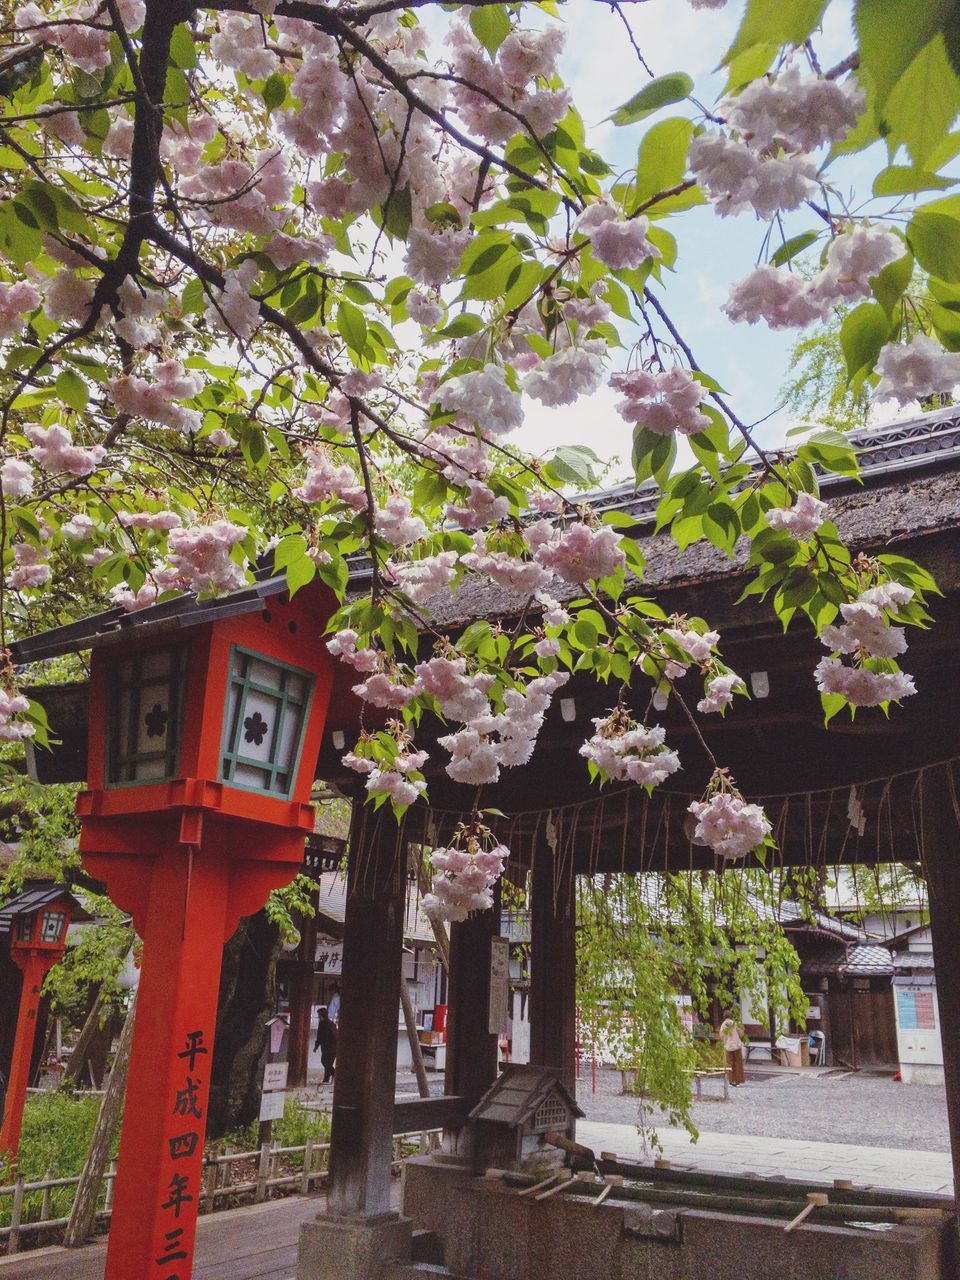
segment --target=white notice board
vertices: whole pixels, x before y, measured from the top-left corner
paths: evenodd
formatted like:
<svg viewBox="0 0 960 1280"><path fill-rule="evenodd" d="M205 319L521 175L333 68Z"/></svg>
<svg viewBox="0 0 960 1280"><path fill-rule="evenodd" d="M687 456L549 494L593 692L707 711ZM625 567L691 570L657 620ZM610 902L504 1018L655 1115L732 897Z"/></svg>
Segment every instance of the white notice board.
<svg viewBox="0 0 960 1280"><path fill-rule="evenodd" d="M499 1035L506 1029L509 1009L509 939L502 937L491 938L490 978L488 1016L488 1033Z"/></svg>

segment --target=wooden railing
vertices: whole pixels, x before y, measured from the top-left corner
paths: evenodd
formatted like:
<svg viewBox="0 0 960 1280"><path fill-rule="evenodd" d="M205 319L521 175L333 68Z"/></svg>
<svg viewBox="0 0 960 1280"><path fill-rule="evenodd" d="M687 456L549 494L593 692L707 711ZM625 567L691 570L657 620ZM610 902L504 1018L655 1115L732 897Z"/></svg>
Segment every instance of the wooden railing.
<svg viewBox="0 0 960 1280"><path fill-rule="evenodd" d="M294 1194L307 1195L326 1174L330 1142L308 1139L304 1144L283 1147L276 1143L267 1143L251 1151L208 1152L205 1157L200 1209L204 1214L234 1205L221 1203L231 1197L251 1197L254 1204L264 1201L273 1189L290 1188ZM67 1226L69 1207L62 1214L62 1204L56 1203L56 1217L54 1192L79 1185L79 1176L56 1178L51 1168L42 1181L27 1181L22 1175L12 1184L0 1187L0 1217L7 1218L6 1200L12 1200L8 1225L0 1227L0 1244L5 1240L7 1254L20 1252L23 1233L40 1233ZM411 1141L417 1141L422 1153L439 1130L417 1130L394 1135L394 1160L399 1162ZM98 1222L105 1225L111 1217L116 1165L112 1161L102 1180L103 1204L97 1215ZM242 1163L256 1161L256 1176L233 1182L232 1174ZM302 1167L284 1173L278 1171L282 1157L297 1157L303 1155Z"/></svg>

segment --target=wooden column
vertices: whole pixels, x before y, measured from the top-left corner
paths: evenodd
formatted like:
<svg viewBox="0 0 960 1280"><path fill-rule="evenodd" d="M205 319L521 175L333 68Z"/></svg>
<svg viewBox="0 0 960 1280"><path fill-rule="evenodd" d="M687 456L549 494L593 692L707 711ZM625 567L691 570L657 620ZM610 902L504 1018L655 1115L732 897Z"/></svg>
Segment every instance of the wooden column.
<svg viewBox="0 0 960 1280"><path fill-rule="evenodd" d="M568 874L556 882L552 853L539 848L531 878L531 978L529 1008L531 1043L531 1063L556 1069L571 1094L576 1092L576 923L574 879Z"/></svg>
<svg viewBox="0 0 960 1280"><path fill-rule="evenodd" d="M311 1028L310 1024L314 995L314 958L317 927L316 916L303 919L301 926L301 940L289 981L289 998L290 1020L288 1060L288 1087L298 1087L306 1084L311 1040Z"/></svg>
<svg viewBox="0 0 960 1280"><path fill-rule="evenodd" d="M488 1029L491 952L491 939L500 935L500 888L498 883L492 909L474 915L466 921L452 924L450 932L450 960L448 976L447 1050L445 1076L445 1094L463 1097L466 1111L470 1111L496 1079L498 1072L498 1036Z"/></svg>
<svg viewBox="0 0 960 1280"><path fill-rule="evenodd" d="M921 840L929 894L930 920L942 1043L947 1107L957 1202L960 1207L960 801L950 767L946 766L923 773L919 790Z"/></svg>
<svg viewBox="0 0 960 1280"><path fill-rule="evenodd" d="M401 975L407 839L387 806L377 811L355 800L348 860L348 889L344 924L339 1039L334 1090L328 1213L343 1216L372 1216L390 1211L392 1140Z"/></svg>

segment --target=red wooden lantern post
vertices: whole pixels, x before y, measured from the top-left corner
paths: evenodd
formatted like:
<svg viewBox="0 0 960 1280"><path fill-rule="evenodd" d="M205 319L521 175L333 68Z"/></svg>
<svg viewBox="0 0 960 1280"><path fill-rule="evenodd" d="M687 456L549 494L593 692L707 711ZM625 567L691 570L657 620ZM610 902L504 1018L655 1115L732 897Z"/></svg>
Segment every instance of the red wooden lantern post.
<svg viewBox="0 0 960 1280"><path fill-rule="evenodd" d="M32 1055L36 1036L37 1020L42 985L47 972L63 957L71 915L72 897L67 891L63 891L41 906L13 914L11 922L10 957L23 973L23 983L2 1124L0 1128L0 1150L14 1160L18 1152Z"/></svg>
<svg viewBox="0 0 960 1280"><path fill-rule="evenodd" d="M242 916L261 908L270 890L288 883L301 867L305 835L314 825L309 798L332 681L332 661L321 640L333 599L324 590L304 589L292 600L274 595L261 603L259 612L233 616L214 610L211 623L150 626L149 633L94 650L91 676L89 789L78 798L83 861L90 872L105 882L113 900L130 913L145 945L104 1280L187 1280L191 1273L201 1175L222 949Z"/></svg>

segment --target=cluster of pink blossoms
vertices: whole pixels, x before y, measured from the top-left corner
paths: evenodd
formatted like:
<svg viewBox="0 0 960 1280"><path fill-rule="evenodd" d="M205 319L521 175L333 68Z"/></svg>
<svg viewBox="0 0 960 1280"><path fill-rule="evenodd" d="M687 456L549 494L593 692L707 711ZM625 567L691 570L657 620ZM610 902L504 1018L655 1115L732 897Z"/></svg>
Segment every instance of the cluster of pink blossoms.
<svg viewBox="0 0 960 1280"><path fill-rule="evenodd" d="M580 747L579 754L591 762L604 780L627 780L649 787L657 786L681 767L677 753L665 746L665 731L661 725L647 726L637 724L622 707L617 707L606 717L594 718L595 734Z"/></svg>
<svg viewBox="0 0 960 1280"><path fill-rule="evenodd" d="M674 628L663 628L662 635L668 638L686 654L691 661L701 664L707 663L711 660L713 648L718 644L720 637L718 632L710 630L701 633L691 628L684 629ZM681 659L676 665L689 666Z"/></svg>
<svg viewBox="0 0 960 1280"><path fill-rule="evenodd" d="M313 503L334 499L344 503L356 511L362 511L366 504L366 496L362 485L350 467L345 464L336 464L326 450L318 448L307 451L307 471L302 485L294 491L295 496L306 502Z"/></svg>
<svg viewBox="0 0 960 1280"><path fill-rule="evenodd" d="M123 511L118 514L118 521L125 528L138 528L153 531L169 531L181 527L183 520L179 514L171 510L162 510L155 512L143 511L139 512Z"/></svg>
<svg viewBox="0 0 960 1280"><path fill-rule="evenodd" d="M607 196L589 206L577 219L576 230L589 238L594 256L612 269L636 268L645 260L662 256L659 250L647 240L650 223L645 215L627 219Z"/></svg>
<svg viewBox="0 0 960 1280"><path fill-rule="evenodd" d="M42 586L51 579L51 569L48 563L50 552L48 547L18 541L14 546L14 567L7 575L7 585L12 589L37 588Z"/></svg>
<svg viewBox="0 0 960 1280"><path fill-rule="evenodd" d="M723 859L738 859L746 856L764 842L772 829L762 807L745 801L736 791L723 789L703 800L693 801L689 806L689 812L697 819L693 834L694 842L709 846Z"/></svg>
<svg viewBox="0 0 960 1280"><path fill-rule="evenodd" d="M372 648L357 649L357 642L359 638L355 630L348 628L338 632L327 642L326 647L331 654L362 673L369 673L377 670L379 663L379 656Z"/></svg>
<svg viewBox="0 0 960 1280"><path fill-rule="evenodd" d="M725 707L732 704L735 692L746 692L745 685L742 679L734 672L724 672L710 678L707 684L704 697L697 704L698 711L705 714L723 711Z"/></svg>
<svg viewBox="0 0 960 1280"><path fill-rule="evenodd" d="M180 583L185 589L197 593L228 591L237 590L246 584L247 578L244 567L231 558L231 548L248 536L249 530L224 519L218 519L208 524L196 524L186 528L173 529L168 535L167 553L170 566L177 572Z"/></svg>
<svg viewBox="0 0 960 1280"><path fill-rule="evenodd" d="M124 375L111 381L110 388L115 406L119 412L180 431L187 434L195 434L202 426L201 413L177 402L196 396L203 388L203 379L198 373L186 370L178 360L170 359L155 363L149 370L152 380L135 375Z"/></svg>
<svg viewBox="0 0 960 1280"><path fill-rule="evenodd" d="M503 367L488 364L484 369L455 376L440 385L435 394L435 403L446 412L460 414L468 425L477 424L486 434L499 435L505 434L521 426L523 419L520 393L508 387Z"/></svg>
<svg viewBox="0 0 960 1280"><path fill-rule="evenodd" d="M413 560L388 560L383 566L383 576L391 584L417 604L423 604L452 582L456 572L457 552L447 551Z"/></svg>
<svg viewBox="0 0 960 1280"><path fill-rule="evenodd" d="M110 589L110 600L129 614L154 605L163 592L179 589L184 585L177 570L169 566L155 565L147 578L136 591L122 582Z"/></svg>
<svg viewBox="0 0 960 1280"><path fill-rule="evenodd" d="M545 715L554 695L569 679L569 673L556 671L548 675L535 677L522 687L505 689L502 697L503 709L500 713L484 698L486 708L473 715L458 731L438 740L452 754L445 770L451 778L467 785L479 786L497 782L501 768L511 768L527 763L532 756ZM483 672L472 677L474 682L493 680ZM482 690L483 683L475 683L475 687Z"/></svg>
<svg viewBox="0 0 960 1280"><path fill-rule="evenodd" d="M642 369L612 374L609 384L626 397L616 405L617 410L628 423L642 426L658 434L667 435L678 432L684 435L692 435L702 431L710 425L710 419L699 410L704 388L686 371L678 366L668 370L658 372Z"/></svg>
<svg viewBox="0 0 960 1280"><path fill-rule="evenodd" d="M874 394L878 400L892 399L902 406L935 394L950 394L960 383L960 353L945 352L929 335L919 333L907 344L889 343L882 348L876 363L876 372L882 376Z"/></svg>
<svg viewBox="0 0 960 1280"><path fill-rule="evenodd" d="M0 281L0 341L18 335L22 330L26 321L26 315L36 309L40 303L40 294L33 284L26 281L9 284Z"/></svg>
<svg viewBox="0 0 960 1280"><path fill-rule="evenodd" d="M205 312L205 318L216 329L225 330L240 341L245 341L250 338L260 321L260 303L250 295L250 289L259 272L259 268L253 259L245 259L238 267L224 271L224 286L210 301Z"/></svg>
<svg viewBox="0 0 960 1280"><path fill-rule="evenodd" d="M506 551L489 548L486 534L480 530L473 537L473 551L461 555L461 562L468 568L489 578L503 588L530 595L541 589L552 580L552 572L536 560L525 560Z"/></svg>
<svg viewBox="0 0 960 1280"><path fill-rule="evenodd" d="M432 879L432 893L423 898L423 909L431 917L457 922L465 920L472 911L488 910L493 904L493 887L502 874L509 851L502 843L484 849L476 836L468 834L464 842L434 850L429 857L435 873Z"/></svg>
<svg viewBox="0 0 960 1280"><path fill-rule="evenodd" d="M14 25L26 34L32 44L51 44L59 48L68 62L90 75L94 75L110 64L110 31L105 21L97 19L102 7L99 0L84 0L78 5L65 3L58 14L46 14L32 1L19 6L14 16ZM145 13L144 0L118 0L117 8L128 33L136 32L143 24Z"/></svg>
<svg viewBox="0 0 960 1280"><path fill-rule="evenodd" d="M524 392L549 408L575 403L581 396L592 393L600 386L603 376L602 352L605 345L600 341L590 341L578 347L570 346L548 357L522 379L521 385Z"/></svg>
<svg viewBox="0 0 960 1280"><path fill-rule="evenodd" d="M766 522L771 529L785 531L795 538L802 539L808 538L820 528L826 516L827 504L808 491L801 491L791 508L785 509L775 508L766 513Z"/></svg>
<svg viewBox="0 0 960 1280"><path fill-rule="evenodd" d="M410 499L400 494L391 494L382 508L378 508L374 514L374 527L379 536L396 546L402 546L418 541L427 535L426 523L420 517L412 514L412 505Z"/></svg>
<svg viewBox="0 0 960 1280"><path fill-rule="evenodd" d="M866 224L860 224L834 238L828 247L826 265L812 280L806 280L793 273L766 265L757 268L735 286L723 309L731 320L753 323L763 319L771 328L804 327L816 320L824 320L835 304L871 297L871 281L886 266L902 257L906 251L903 240L891 231Z"/></svg>
<svg viewBox="0 0 960 1280"><path fill-rule="evenodd" d="M386 794L399 809L415 802L426 789L426 782L422 778L410 776L419 772L428 757L424 750L411 751L408 737L403 735L398 739L396 752L390 759L379 762L366 756L348 752L343 756L343 764L357 772L368 775L365 788L371 795Z"/></svg>
<svg viewBox="0 0 960 1280"><path fill-rule="evenodd" d="M86 447L74 445L72 434L68 428L58 425L53 425L47 428L39 426L26 426L24 433L33 446L26 452L51 474L65 473L77 477L84 477L93 472L106 456L106 449L100 445Z"/></svg>
<svg viewBox="0 0 960 1280"><path fill-rule="evenodd" d="M16 499L27 497L33 492L34 486L33 472L29 463L17 458L6 458L0 466L0 490L4 497Z"/></svg>
<svg viewBox="0 0 960 1280"><path fill-rule="evenodd" d="M723 100L717 109L737 136L703 133L692 140L687 154L690 167L721 216L753 210L765 220L784 210L797 209L816 189L817 164L806 152L829 142L839 142L852 128L863 105L863 94L854 83L803 76L796 66L772 80L756 79L737 97Z"/></svg>
<svg viewBox="0 0 960 1280"><path fill-rule="evenodd" d="M815 670L817 685L822 693L842 695L852 706L876 706L914 694L916 690L912 677L899 670L875 670L864 664L871 659L891 660L907 650L905 628L891 625L889 613L909 603L914 594L913 589L892 581L866 589L854 601L839 606L843 624L823 627L821 642L836 654L855 656L855 665L846 665L840 657L824 657Z"/></svg>
<svg viewBox="0 0 960 1280"><path fill-rule="evenodd" d="M620 545L620 536L611 525L591 525L581 520L561 530L547 521L538 521L529 527L527 534L528 544L535 560L542 566L556 573L564 582L576 584L606 577L625 564L625 555Z"/></svg>
<svg viewBox="0 0 960 1280"><path fill-rule="evenodd" d="M0 687L0 741L18 741L34 736L35 726L30 722L21 718L29 709L29 700L24 696L11 690Z"/></svg>

